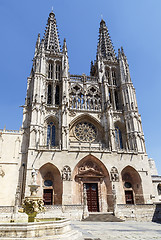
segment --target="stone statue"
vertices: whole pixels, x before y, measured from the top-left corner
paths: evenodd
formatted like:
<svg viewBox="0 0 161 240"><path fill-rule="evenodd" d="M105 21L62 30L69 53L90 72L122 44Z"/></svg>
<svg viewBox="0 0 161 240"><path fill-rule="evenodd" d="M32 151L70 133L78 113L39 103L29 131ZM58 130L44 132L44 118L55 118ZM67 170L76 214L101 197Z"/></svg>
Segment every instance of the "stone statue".
<svg viewBox="0 0 161 240"><path fill-rule="evenodd" d="M62 172L62 180L66 181L70 181L71 179L71 170L69 166L64 166Z"/></svg>
<svg viewBox="0 0 161 240"><path fill-rule="evenodd" d="M112 167L110 174L111 176L111 181L114 182L118 182L119 180L119 176L118 171L116 167Z"/></svg>
<svg viewBox="0 0 161 240"><path fill-rule="evenodd" d="M36 183L37 177L37 173L35 169L33 168L31 173L32 179L32 184L36 184L34 185L38 184Z"/></svg>

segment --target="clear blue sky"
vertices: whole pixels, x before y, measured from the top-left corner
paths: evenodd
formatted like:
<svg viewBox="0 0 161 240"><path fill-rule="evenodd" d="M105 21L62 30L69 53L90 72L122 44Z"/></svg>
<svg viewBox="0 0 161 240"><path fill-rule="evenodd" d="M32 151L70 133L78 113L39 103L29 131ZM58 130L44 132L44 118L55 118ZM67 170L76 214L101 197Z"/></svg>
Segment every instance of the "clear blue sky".
<svg viewBox="0 0 161 240"><path fill-rule="evenodd" d="M0 87L1 91L0 96L0 130L6 125L6 129L19 129L22 121L22 110L19 106L23 105L26 93L27 78L30 73L36 39L39 32L43 36L49 13L53 7L56 16L61 43L63 43L63 38L67 39L70 68L70 73L75 74L89 73L90 65L90 61L95 59L98 36L99 23L102 15L107 24L116 52L122 45L129 61L131 76L136 92L139 109L142 119L143 130L145 135L146 145L148 155L156 160L156 165L161 175L161 109L161 42L161 0L137 0L133 1L127 0L38 0L29 0L25 1L21 0L0 0L0 22L1 26L0 49L0 79L1 83Z"/></svg>

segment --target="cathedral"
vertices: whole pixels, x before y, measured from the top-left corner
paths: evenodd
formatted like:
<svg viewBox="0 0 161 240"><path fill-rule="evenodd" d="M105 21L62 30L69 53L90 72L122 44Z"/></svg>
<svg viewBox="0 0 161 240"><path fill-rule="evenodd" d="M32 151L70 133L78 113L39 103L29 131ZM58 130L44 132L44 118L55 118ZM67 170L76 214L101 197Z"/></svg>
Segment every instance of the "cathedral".
<svg viewBox="0 0 161 240"><path fill-rule="evenodd" d="M157 172L154 160L148 158L145 147L145 141L142 126L141 117L138 111L135 89L131 79L127 59L122 46L118 51L118 55L116 55L105 21L101 19L99 30L99 37L96 58L91 64L90 75L70 75L69 70L67 44L65 39L61 50L60 45L55 15L52 11L49 15L45 32L43 39L39 34L36 43L31 73L27 80L27 90L25 102L23 108L23 123L20 131L0 130L0 180L1 184L0 193L0 210L5 207L12 207L16 204L20 206L25 196L30 195L29 186L31 182L33 169L36 173L36 181L39 186L38 195L42 197L45 205L49 208L53 206L58 208L63 206L75 212L84 205L84 196L86 195L88 212L113 212L116 207L120 208L123 215L126 210L127 206L146 206L161 201L161 178Z"/></svg>

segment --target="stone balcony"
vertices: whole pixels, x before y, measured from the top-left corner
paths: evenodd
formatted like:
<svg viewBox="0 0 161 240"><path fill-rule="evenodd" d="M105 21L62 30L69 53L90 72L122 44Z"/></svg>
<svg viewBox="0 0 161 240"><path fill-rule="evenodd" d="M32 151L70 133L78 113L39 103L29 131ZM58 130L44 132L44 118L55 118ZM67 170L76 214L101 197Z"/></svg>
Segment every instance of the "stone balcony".
<svg viewBox="0 0 161 240"><path fill-rule="evenodd" d="M70 75L70 82L75 82L73 83L77 82L81 83L85 82L94 83L98 83L98 78L90 76L86 76L85 74L81 75Z"/></svg>

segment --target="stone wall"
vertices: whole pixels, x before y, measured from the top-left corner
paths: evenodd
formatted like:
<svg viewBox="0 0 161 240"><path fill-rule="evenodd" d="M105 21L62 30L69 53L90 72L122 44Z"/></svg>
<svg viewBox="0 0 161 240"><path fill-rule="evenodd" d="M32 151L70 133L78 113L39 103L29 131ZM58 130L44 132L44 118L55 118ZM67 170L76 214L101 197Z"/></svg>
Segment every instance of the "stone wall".
<svg viewBox="0 0 161 240"><path fill-rule="evenodd" d="M152 204L146 204L132 205L118 204L116 210L116 216L124 220L144 221L151 221L153 220L154 212L155 214L156 205Z"/></svg>
<svg viewBox="0 0 161 240"><path fill-rule="evenodd" d="M161 203L156 203L156 206L152 221L159 223L161 223Z"/></svg>
<svg viewBox="0 0 161 240"><path fill-rule="evenodd" d="M13 206L15 203L15 198L16 190L18 182L19 174L19 170L21 162L21 146L22 132L20 131L11 131L7 130L3 129L5 130L0 130L0 185L1 183L0 192L0 206Z"/></svg>

